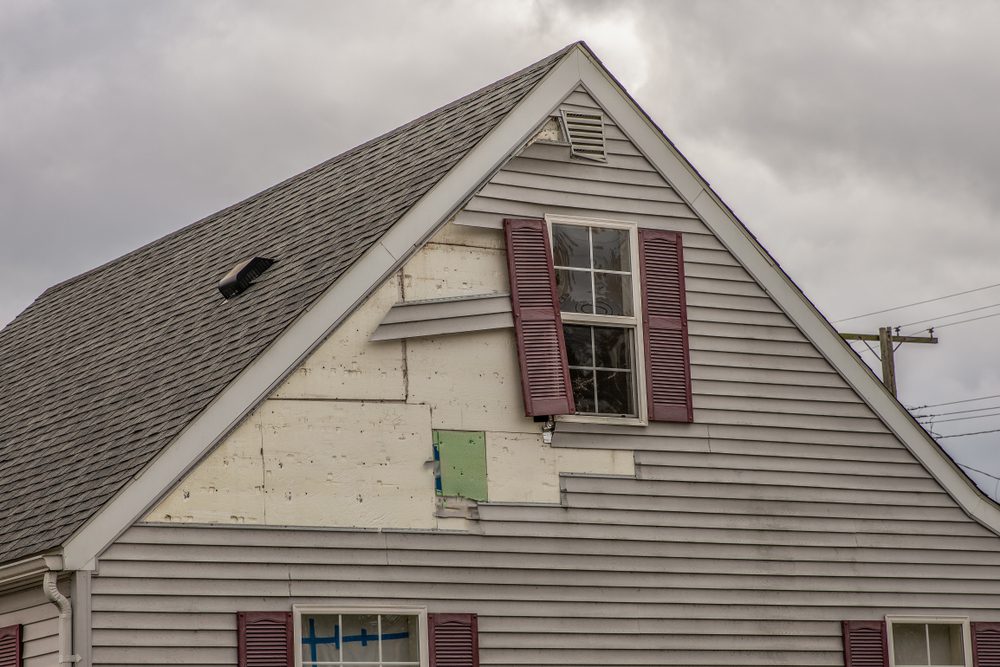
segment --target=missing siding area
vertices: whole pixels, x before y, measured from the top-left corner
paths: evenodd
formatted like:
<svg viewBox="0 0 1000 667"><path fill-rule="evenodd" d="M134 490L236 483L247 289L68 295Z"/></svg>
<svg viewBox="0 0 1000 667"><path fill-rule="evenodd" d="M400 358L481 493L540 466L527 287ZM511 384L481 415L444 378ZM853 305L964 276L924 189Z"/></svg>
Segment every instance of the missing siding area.
<svg viewBox="0 0 1000 667"><path fill-rule="evenodd" d="M487 501L486 445L484 432L433 430L436 492L439 496L456 496L478 501Z"/></svg>

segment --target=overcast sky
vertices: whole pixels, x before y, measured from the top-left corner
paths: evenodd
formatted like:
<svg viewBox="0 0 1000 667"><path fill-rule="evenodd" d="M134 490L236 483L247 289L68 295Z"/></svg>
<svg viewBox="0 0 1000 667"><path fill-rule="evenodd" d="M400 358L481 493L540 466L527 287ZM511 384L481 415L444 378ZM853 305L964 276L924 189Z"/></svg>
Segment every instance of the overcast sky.
<svg viewBox="0 0 1000 667"><path fill-rule="evenodd" d="M831 320L1000 282L1000 134L994 128L1000 116L1000 3L963 1L699 2L470 2L215 2L204 0L163 2L2 0L0 21L0 324L10 320L47 286L103 263L511 72L583 38ZM908 407L1000 394L999 317L939 329L941 345L904 345L897 353L901 399ZM866 331L933 318L939 324L1000 312L1000 287L837 325L846 330ZM942 440L957 460L1000 475L999 433ZM999 416L938 423L940 435L1000 429ZM1000 406L999 398L922 411L939 412ZM945 419L992 414L988 411L941 416ZM999 304L950 319L945 314Z"/></svg>

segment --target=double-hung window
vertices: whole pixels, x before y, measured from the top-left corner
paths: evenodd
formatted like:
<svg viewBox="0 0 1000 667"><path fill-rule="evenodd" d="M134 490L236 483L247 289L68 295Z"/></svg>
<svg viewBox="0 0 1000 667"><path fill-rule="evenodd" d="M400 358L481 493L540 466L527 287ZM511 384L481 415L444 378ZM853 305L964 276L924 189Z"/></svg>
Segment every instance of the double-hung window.
<svg viewBox="0 0 1000 667"><path fill-rule="evenodd" d="M887 632L887 641L891 667L969 667L973 664L969 622L967 618L893 617L886 617Z"/></svg>
<svg viewBox="0 0 1000 667"><path fill-rule="evenodd" d="M422 610L408 609L334 609L327 607L295 607L295 628L296 666L301 667L348 667L365 665L369 667L425 667L428 663L426 640L427 613Z"/></svg>
<svg viewBox="0 0 1000 667"><path fill-rule="evenodd" d="M581 415L640 419L644 417L641 365L637 363L637 350L642 339L637 270L638 263L636 229L634 225L610 222L586 221L550 215L548 219L551 232L553 266L565 341L567 358L576 414Z"/></svg>
<svg viewBox="0 0 1000 667"><path fill-rule="evenodd" d="M682 240L680 233L621 222L548 215L546 219L504 219L514 325L526 415L537 419L558 416L579 420L642 424L651 421L689 422L693 419Z"/></svg>

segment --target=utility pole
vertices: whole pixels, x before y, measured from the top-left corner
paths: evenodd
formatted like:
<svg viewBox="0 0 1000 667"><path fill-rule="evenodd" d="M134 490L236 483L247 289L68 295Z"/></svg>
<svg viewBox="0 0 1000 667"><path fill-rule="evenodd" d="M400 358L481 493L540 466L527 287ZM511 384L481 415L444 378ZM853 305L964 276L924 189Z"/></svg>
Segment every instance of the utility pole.
<svg viewBox="0 0 1000 667"><path fill-rule="evenodd" d="M892 327L879 327L878 334L840 333L841 337L846 340L854 340L879 342L883 382L893 396L897 395L894 358L894 343L927 343L934 344L938 343L938 339L933 336L933 329L928 330L929 336L900 336L898 326L896 330L896 335L892 335Z"/></svg>

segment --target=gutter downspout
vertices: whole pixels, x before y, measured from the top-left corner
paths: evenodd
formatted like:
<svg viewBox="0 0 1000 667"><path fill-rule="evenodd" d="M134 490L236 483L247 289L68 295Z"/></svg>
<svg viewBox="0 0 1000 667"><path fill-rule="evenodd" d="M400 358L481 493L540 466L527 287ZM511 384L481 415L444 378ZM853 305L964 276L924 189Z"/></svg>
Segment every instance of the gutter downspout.
<svg viewBox="0 0 1000 667"><path fill-rule="evenodd" d="M47 599L58 607L59 611L58 624L59 652L59 664L73 664L79 661L81 657L72 653L72 606L70 600L59 591L57 585L58 575L57 571L50 570L45 572L43 580L43 589Z"/></svg>

